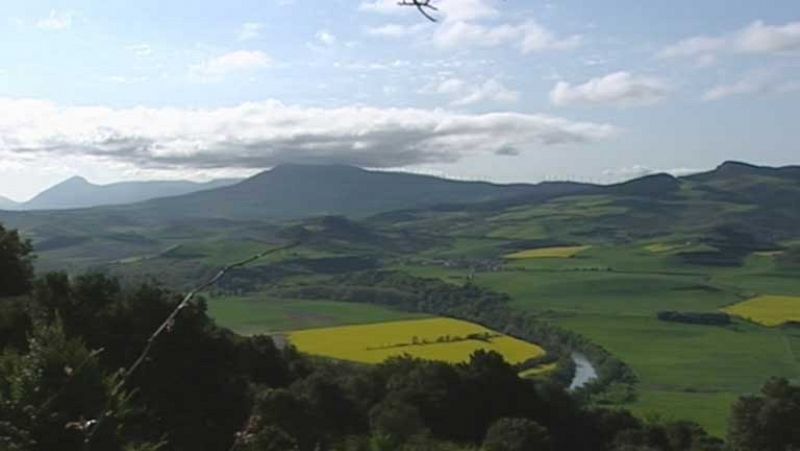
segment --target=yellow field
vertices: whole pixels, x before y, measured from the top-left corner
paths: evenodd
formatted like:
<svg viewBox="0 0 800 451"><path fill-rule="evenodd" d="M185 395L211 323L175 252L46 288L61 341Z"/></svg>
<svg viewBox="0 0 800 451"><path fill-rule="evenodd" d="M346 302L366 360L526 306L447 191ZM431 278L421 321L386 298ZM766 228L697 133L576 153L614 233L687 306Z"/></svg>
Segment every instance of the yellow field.
<svg viewBox="0 0 800 451"><path fill-rule="evenodd" d="M519 378L534 378L545 375L549 374L557 368L557 363L556 362L540 365L536 367L525 370L519 373Z"/></svg>
<svg viewBox="0 0 800 451"><path fill-rule="evenodd" d="M579 253L585 251L592 246L561 246L559 247L551 247L531 249L518 252L506 255L505 258L512 259L523 259L546 258L568 258L573 257Z"/></svg>
<svg viewBox="0 0 800 451"><path fill-rule="evenodd" d="M504 356L506 360L512 363L520 363L532 358L544 355L545 351L536 345L503 335L472 323L446 318L390 322L384 323L305 330L288 333L289 341L301 351L310 354L364 363L379 363L390 357L407 354L418 358L456 363L467 361L472 353L480 349L496 351ZM481 337L468 338L468 335L480 335Z"/></svg>
<svg viewBox="0 0 800 451"><path fill-rule="evenodd" d="M726 312L769 327L778 326L791 321L800 322L800 297L784 296L776 296L766 295L750 299L723 309Z"/></svg>

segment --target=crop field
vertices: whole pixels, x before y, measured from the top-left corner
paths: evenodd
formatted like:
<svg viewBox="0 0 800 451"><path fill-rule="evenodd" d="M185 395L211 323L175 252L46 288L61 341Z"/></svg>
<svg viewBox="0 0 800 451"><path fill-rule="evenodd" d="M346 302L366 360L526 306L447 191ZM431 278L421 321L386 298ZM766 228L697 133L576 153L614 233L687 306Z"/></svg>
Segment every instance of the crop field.
<svg viewBox="0 0 800 451"><path fill-rule="evenodd" d="M756 297L723 309L726 312L759 324L770 327L779 326L789 322L800 322L800 297L790 296L781 296L765 295Z"/></svg>
<svg viewBox="0 0 800 451"><path fill-rule="evenodd" d="M509 294L511 307L534 312L564 328L575 331L600 344L631 366L640 379L637 401L623 406L646 417L657 414L664 418L695 420L717 436L724 436L731 403L741 394L756 392L769 376L785 377L796 382L800 381L800 332L795 328L766 328L743 320L726 327L694 325L659 321L657 315L659 311L716 312L759 293L773 293L790 297L800 289L797 272L779 272L771 256L753 256L740 268L702 268L680 265L666 253L651 253L638 244L634 246L595 246L583 252L580 259L530 259L509 261L508 270L473 274L473 283ZM437 277L452 283L463 283L469 270L420 265L401 268L421 277Z"/></svg>
<svg viewBox="0 0 800 451"><path fill-rule="evenodd" d="M379 363L391 357L406 354L418 358L456 363L467 361L472 353L480 349L495 351L501 354L511 363L519 363L544 355L544 350L539 346L497 333L476 324L447 318L434 318L409 321L402 321L373 324L296 331L288 334L288 340L301 351L310 354L363 363Z"/></svg>
<svg viewBox="0 0 800 451"><path fill-rule="evenodd" d="M331 301L315 301L291 299L279 299L256 293L244 296L211 297L208 301L209 314L221 325L243 335L266 334L291 330L306 329L344 325L376 323L390 321L424 318L422 314L402 312L374 305Z"/></svg>
<svg viewBox="0 0 800 451"><path fill-rule="evenodd" d="M591 246L558 246L556 247L548 247L525 250L506 255L505 257L509 259L525 259L548 258L571 258L586 250Z"/></svg>

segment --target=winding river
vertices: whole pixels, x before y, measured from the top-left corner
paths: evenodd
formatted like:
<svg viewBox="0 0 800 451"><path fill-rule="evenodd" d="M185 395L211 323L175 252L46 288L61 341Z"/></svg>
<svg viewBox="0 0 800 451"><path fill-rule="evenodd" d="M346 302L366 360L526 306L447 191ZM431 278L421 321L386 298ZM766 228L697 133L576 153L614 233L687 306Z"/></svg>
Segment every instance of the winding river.
<svg viewBox="0 0 800 451"><path fill-rule="evenodd" d="M576 366L574 377L569 387L570 391L581 388L598 377L595 367L592 364L583 354L575 352L570 355Z"/></svg>

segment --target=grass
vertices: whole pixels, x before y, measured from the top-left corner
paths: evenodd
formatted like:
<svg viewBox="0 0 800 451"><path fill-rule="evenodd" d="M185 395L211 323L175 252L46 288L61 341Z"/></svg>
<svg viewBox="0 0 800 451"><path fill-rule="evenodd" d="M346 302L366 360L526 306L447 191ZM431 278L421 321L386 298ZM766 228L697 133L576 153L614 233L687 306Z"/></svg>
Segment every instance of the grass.
<svg viewBox="0 0 800 451"><path fill-rule="evenodd" d="M785 296L763 295L745 301L723 309L726 312L768 327L779 326L789 322L800 322L800 297L790 296Z"/></svg>
<svg viewBox="0 0 800 451"><path fill-rule="evenodd" d="M505 257L509 259L525 259L548 258L570 258L575 256L581 252L586 250L591 246L558 246L556 247L548 247L525 250L506 255Z"/></svg>
<svg viewBox="0 0 800 451"><path fill-rule="evenodd" d="M497 333L475 324L447 318L433 318L420 320L392 322L378 324L295 331L288 334L288 338L300 351L315 355L363 363L379 363L391 357L407 354L418 358L456 363L467 361L472 353L478 350L492 350L502 354L510 363L520 363L532 358L544 355L544 350L536 345ZM477 335L485 338L469 338Z"/></svg>
<svg viewBox="0 0 800 451"><path fill-rule="evenodd" d="M255 294L246 296L213 297L208 300L209 314L221 325L243 335L266 334L291 330L316 328L350 324L365 324L408 319L423 318L425 315L397 311L375 305L328 301L315 301L271 298L264 295Z"/></svg>

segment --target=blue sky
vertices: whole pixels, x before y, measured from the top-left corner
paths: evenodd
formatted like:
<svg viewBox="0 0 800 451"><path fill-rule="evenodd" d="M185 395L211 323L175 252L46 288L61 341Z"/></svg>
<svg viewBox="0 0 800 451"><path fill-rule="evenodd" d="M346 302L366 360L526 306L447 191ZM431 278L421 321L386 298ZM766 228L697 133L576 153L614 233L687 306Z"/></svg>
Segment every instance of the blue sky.
<svg viewBox="0 0 800 451"><path fill-rule="evenodd" d="M0 13L0 194L21 200L66 177L79 174L99 183L133 179L214 177L249 174L282 162L335 162L390 169L399 168L460 178L532 182L547 179L572 179L607 182L658 171L680 173L709 168L728 158L775 165L799 163L800 63L800 3L792 0L754 1L717 0L656 2L622 1L438 0L438 23L429 23L411 9L397 6L395 0L112 1L30 1L7 4Z"/></svg>

